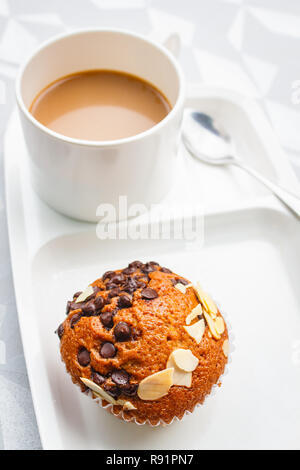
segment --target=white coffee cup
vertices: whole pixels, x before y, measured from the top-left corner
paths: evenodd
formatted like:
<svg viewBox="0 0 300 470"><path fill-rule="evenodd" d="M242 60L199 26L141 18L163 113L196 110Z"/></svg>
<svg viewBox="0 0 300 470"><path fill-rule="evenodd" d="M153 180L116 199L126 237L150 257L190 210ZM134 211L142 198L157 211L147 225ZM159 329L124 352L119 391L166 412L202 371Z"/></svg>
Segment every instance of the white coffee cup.
<svg viewBox="0 0 300 470"><path fill-rule="evenodd" d="M128 204L140 203L148 206L161 200L171 187L184 103L184 84L183 75L175 58L166 48L137 34L121 30L103 29L93 29L64 34L48 41L38 48L21 69L16 84L16 92L24 135L29 154L30 168L33 186L41 198L53 208L67 216L86 221L94 222L98 220L96 213L97 207L102 203L109 203L117 207L119 196L126 195ZM49 84L59 78L72 73L94 69L103 69L123 71L134 75L146 80L158 88L168 99L172 107L168 115L160 122L148 130L135 136L109 141L90 141L71 138L57 133L47 128L35 119L28 109L36 95Z"/></svg>

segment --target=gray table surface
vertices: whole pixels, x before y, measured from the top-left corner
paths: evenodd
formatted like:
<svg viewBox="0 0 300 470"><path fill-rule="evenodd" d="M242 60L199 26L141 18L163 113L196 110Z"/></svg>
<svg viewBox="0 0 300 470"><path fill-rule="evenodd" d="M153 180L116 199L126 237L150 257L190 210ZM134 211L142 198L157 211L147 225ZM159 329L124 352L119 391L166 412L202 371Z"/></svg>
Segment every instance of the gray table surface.
<svg viewBox="0 0 300 470"><path fill-rule="evenodd" d="M15 104L14 81L19 63L42 41L62 31L85 27L100 26L121 27L145 34L152 32L179 32L182 42L180 60L189 81L217 85L236 90L259 101L269 118L299 178L300 174L300 73L299 56L300 34L300 0L91 0L0 0L0 212L0 449L40 449L41 445L26 370L18 323L10 261L4 194L3 161L3 138L8 118Z"/></svg>

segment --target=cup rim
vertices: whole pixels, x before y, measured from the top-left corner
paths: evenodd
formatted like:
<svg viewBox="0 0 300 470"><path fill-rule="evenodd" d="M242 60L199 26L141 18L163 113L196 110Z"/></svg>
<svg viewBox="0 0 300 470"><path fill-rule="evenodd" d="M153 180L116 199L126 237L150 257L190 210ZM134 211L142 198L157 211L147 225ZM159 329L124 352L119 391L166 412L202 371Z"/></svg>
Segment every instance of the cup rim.
<svg viewBox="0 0 300 470"><path fill-rule="evenodd" d="M16 99L19 107L28 120L42 132L55 139L72 144L90 147L111 147L138 141L147 137L159 130L168 123L181 107L184 101L184 80L183 73L179 64L171 52L164 46L140 34L121 28L111 28L101 27L99 28L84 28L56 35L42 43L26 60L21 66L16 79ZM174 105L169 113L159 122L147 130L135 135L115 140L106 140L100 141L72 138L56 132L41 124L29 111L24 103L21 91L21 84L24 72L31 61L39 52L51 45L67 37L76 36L95 32L108 32L126 35L136 38L146 43L150 44L164 54L172 64L177 74L179 82L179 87L178 96Z"/></svg>

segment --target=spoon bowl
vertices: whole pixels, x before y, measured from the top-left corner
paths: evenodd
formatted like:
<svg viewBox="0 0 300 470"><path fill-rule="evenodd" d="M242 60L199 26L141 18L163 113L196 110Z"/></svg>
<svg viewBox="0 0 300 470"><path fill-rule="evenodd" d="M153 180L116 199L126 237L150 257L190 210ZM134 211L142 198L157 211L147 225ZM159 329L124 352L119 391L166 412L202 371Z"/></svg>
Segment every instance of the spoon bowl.
<svg viewBox="0 0 300 470"><path fill-rule="evenodd" d="M187 109L185 113L182 137L185 145L192 155L208 164L217 165L224 165L232 163L235 159L233 151L233 144L231 138L213 118L206 114L192 109Z"/></svg>
<svg viewBox="0 0 300 470"><path fill-rule="evenodd" d="M257 179L269 189L291 210L300 217L300 198L268 179L236 157L234 142L228 133L224 130L219 122L207 114L193 109L188 108L185 112L182 135L183 142L190 153L195 157L201 161L211 165L235 165L249 173Z"/></svg>

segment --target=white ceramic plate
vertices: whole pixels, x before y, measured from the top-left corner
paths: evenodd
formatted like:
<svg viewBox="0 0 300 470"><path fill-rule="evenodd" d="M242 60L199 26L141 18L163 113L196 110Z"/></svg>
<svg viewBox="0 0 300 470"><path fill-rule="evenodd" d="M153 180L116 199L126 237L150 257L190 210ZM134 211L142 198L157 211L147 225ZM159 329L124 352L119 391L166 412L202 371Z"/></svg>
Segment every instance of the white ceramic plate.
<svg viewBox="0 0 300 470"><path fill-rule="evenodd" d="M42 442L45 449L161 449L300 448L300 390L299 357L300 325L299 306L300 302L299 281L300 223L260 186L245 175L230 170L205 167L181 152L181 161L187 171L186 180L180 172L172 197L186 198L184 188L192 186L192 197L202 198L206 214L204 246L176 241L98 241L94 226L73 221L57 214L37 199L28 182L25 148L18 120L14 114L7 132L5 146L6 185L10 243L19 318L31 388ZM74 387L60 360L55 329L64 317L65 303L75 291L81 289L108 269L126 266L129 261L139 258L143 260L154 259L193 280L200 280L220 303L229 316L235 336L235 352L223 385L205 404L182 422L163 428L150 428L121 422L97 406ZM276 141L266 120L256 105L220 91L203 89L189 103L219 115L237 138L239 151L260 170L292 189L297 190L296 180Z"/></svg>

